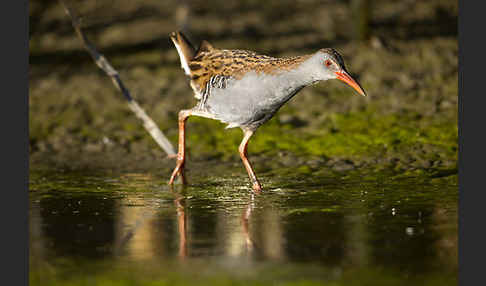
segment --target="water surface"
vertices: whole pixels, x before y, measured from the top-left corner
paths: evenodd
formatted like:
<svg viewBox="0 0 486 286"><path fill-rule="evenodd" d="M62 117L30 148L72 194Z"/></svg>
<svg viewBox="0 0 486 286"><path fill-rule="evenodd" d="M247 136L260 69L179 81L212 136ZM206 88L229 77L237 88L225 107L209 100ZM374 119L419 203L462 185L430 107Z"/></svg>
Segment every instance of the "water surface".
<svg viewBox="0 0 486 286"><path fill-rule="evenodd" d="M30 285L196 285L359 285L457 285L457 179L423 176L392 176L385 174L343 174L280 170L282 175L276 175L275 171L264 173L262 179L266 187L264 193L255 196L250 190L241 168L227 170L218 178L194 174L188 187L168 188L166 178L154 173L79 172L47 169L30 171Z"/></svg>

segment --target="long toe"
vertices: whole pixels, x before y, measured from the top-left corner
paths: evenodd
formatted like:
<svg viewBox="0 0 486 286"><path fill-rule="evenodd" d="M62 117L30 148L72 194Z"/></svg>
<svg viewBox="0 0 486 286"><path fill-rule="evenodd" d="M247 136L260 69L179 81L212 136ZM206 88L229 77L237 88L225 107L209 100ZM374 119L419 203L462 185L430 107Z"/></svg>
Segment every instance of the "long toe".
<svg viewBox="0 0 486 286"><path fill-rule="evenodd" d="M171 177L168 183L169 185L173 185L175 179L177 175L177 173L173 173L171 176Z"/></svg>
<svg viewBox="0 0 486 286"><path fill-rule="evenodd" d="M177 177L180 173L181 172L180 167L181 166L177 165L172 174L170 179L168 183L170 185L172 185Z"/></svg>
<svg viewBox="0 0 486 286"><path fill-rule="evenodd" d="M178 162L174 170L168 183L170 185L171 185L175 182L177 178L180 178L179 182L183 184L186 184L186 180L184 174L184 161L178 161Z"/></svg>
<svg viewBox="0 0 486 286"><path fill-rule="evenodd" d="M254 182L253 185L253 191L257 192L258 193L262 191L262 188L259 182Z"/></svg>

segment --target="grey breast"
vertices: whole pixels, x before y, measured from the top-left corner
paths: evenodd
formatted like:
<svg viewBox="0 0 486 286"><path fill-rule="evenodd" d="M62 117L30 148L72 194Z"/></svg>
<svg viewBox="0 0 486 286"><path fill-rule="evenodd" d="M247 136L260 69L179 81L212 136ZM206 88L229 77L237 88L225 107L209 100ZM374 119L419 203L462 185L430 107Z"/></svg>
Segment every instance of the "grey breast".
<svg viewBox="0 0 486 286"><path fill-rule="evenodd" d="M254 72L248 72L245 76L237 80L229 78L224 88L212 88L203 107L215 117L213 118L229 124L228 128L240 126L245 127L245 126L255 128L270 119L281 106L300 90L303 86L299 84L290 77L284 74L276 75L258 74Z"/></svg>

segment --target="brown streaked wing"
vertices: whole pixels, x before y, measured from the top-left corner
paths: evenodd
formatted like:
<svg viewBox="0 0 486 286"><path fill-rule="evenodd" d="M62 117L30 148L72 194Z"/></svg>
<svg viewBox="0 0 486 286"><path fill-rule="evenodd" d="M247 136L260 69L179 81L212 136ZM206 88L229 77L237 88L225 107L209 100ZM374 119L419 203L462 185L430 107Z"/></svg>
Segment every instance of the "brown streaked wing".
<svg viewBox="0 0 486 286"><path fill-rule="evenodd" d="M308 55L285 58L276 58L264 55L255 54L255 52L243 50L222 50L213 48L209 43L205 42L205 46L201 45L202 48L197 52L195 57L189 62L189 66L191 74L191 86L197 88L197 92L202 93L208 81L216 75L220 75L237 79L241 78L246 72L253 71L260 73L275 74L279 72L292 69L312 55Z"/></svg>

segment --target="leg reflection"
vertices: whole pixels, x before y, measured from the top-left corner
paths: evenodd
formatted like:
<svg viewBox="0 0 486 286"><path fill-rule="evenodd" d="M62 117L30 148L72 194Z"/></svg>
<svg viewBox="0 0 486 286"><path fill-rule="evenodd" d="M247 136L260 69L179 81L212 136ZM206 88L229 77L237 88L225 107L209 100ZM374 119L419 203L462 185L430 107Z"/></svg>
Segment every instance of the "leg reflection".
<svg viewBox="0 0 486 286"><path fill-rule="evenodd" d="M250 201L247 206L244 210L241 220L242 228L245 239L247 252L251 252L252 251L254 247L254 243L252 239L251 238L248 223L250 217L254 208L254 196L252 193Z"/></svg>
<svg viewBox="0 0 486 286"><path fill-rule="evenodd" d="M243 211L241 218L241 223L242 231L244 236L246 252L247 252L249 258L258 260L265 258L262 250L252 237L252 230L250 229L249 222L255 208L255 195L260 195L257 193L252 193L249 201L246 207Z"/></svg>
<svg viewBox="0 0 486 286"><path fill-rule="evenodd" d="M180 194L176 194L176 198L174 201L175 207L176 205L177 217L178 226L179 242L179 252L178 254L179 258L184 259L187 257L186 230L186 226L185 203L185 197Z"/></svg>

